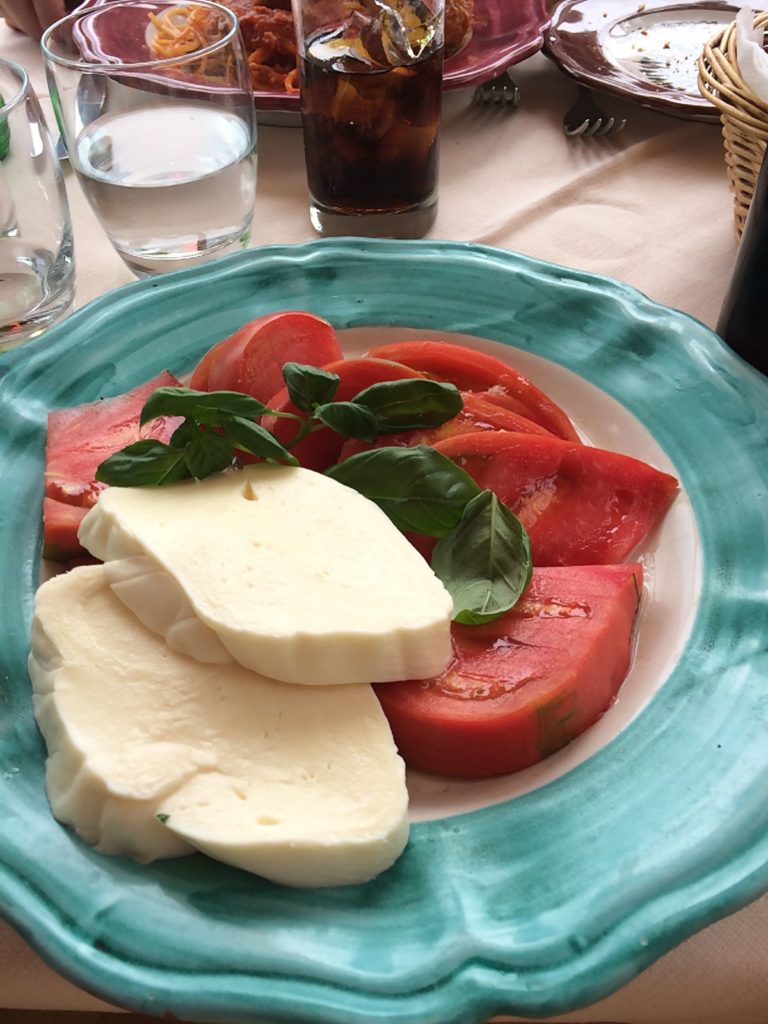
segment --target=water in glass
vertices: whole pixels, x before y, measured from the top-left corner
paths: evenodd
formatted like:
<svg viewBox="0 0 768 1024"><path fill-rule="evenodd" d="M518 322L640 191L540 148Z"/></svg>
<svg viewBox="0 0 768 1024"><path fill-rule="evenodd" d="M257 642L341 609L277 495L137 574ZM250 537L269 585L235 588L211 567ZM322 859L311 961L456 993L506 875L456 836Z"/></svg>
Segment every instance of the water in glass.
<svg viewBox="0 0 768 1024"><path fill-rule="evenodd" d="M89 125L76 142L81 186L109 237L128 264L139 273L159 262L177 262L226 249L245 246L249 239L256 179L256 157L251 144L250 126L233 112L203 104L192 103L166 107L151 107L100 117Z"/></svg>
<svg viewBox="0 0 768 1024"><path fill-rule="evenodd" d="M180 5L173 0L113 0L109 3L81 8L46 31L41 41L54 103L78 181L112 244L129 267L139 276L179 269L240 249L248 244L255 199L256 169L256 120L250 72L235 13L205 0Z"/></svg>

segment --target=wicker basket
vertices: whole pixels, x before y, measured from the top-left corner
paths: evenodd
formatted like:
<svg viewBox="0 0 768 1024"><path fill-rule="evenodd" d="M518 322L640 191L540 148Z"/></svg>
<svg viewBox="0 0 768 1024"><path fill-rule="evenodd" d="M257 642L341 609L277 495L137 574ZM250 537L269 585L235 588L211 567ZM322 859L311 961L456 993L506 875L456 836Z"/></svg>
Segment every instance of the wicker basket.
<svg viewBox="0 0 768 1024"><path fill-rule="evenodd" d="M731 190L734 194L734 213L737 235L741 236L768 140L768 104L755 95L740 75L736 59L736 34L734 21L708 42L699 60L698 86L702 94L720 109L725 151L725 160ZM768 25L768 12L755 16L754 26L765 30Z"/></svg>

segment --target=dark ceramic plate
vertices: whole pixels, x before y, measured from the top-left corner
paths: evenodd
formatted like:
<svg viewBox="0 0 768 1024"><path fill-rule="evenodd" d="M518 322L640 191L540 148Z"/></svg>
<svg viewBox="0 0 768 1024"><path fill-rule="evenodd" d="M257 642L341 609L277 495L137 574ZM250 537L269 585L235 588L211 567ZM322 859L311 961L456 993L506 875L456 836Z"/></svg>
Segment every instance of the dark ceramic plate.
<svg viewBox="0 0 768 1024"><path fill-rule="evenodd" d="M545 38L544 51L562 70L584 84L637 101L656 111L688 119L719 122L719 111L700 94L697 85L697 61L707 40L736 17L738 5L720 1L679 3L658 0L561 0L553 9L551 23Z"/></svg>
<svg viewBox="0 0 768 1024"><path fill-rule="evenodd" d="M463 48L446 62L444 80L446 88L471 87L488 80L541 49L549 19L545 0L475 0L475 23L471 38ZM133 63L149 59L144 37L145 25L143 18L139 27L135 25L136 12L127 9L124 16L125 24L121 44L126 51L120 55ZM300 111L299 94L272 90L255 91L256 110ZM77 10L100 6L109 0L84 0ZM103 41L103 49L113 54L121 51L113 40ZM109 25L116 24L113 17Z"/></svg>

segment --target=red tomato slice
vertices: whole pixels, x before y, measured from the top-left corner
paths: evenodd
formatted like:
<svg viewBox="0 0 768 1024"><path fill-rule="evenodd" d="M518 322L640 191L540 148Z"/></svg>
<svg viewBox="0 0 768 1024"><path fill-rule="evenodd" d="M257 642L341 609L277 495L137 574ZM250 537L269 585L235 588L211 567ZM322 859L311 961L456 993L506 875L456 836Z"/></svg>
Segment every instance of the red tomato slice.
<svg viewBox="0 0 768 1024"><path fill-rule="evenodd" d="M69 504L88 507L96 503L99 492L107 485L94 481L97 466L109 455L142 438L155 438L167 443L180 422L179 418L162 417L139 427L141 409L150 395L159 387L178 386L180 382L169 372L165 371L150 381L122 395L49 413L46 447L45 494L49 498Z"/></svg>
<svg viewBox="0 0 768 1024"><path fill-rule="evenodd" d="M438 341L409 341L379 346L370 350L369 356L396 361L420 371L428 377L453 383L462 391L483 392L486 398L498 396L506 407L544 427L553 434L566 440L579 441L579 437L565 412L527 378L500 360L486 354L457 345Z"/></svg>
<svg viewBox="0 0 768 1024"><path fill-rule="evenodd" d="M388 361L366 357L332 362L324 365L323 369L340 377L340 382L333 400L348 401L364 389L374 384L389 381L418 378L423 375L410 368ZM339 434L327 428L321 428L306 437L290 449L304 467L322 471L337 461L345 439ZM299 430L297 422L266 415L262 419L262 424L284 444L288 444ZM265 403L272 409L282 412L292 412L305 417L289 399L287 389L284 388Z"/></svg>
<svg viewBox="0 0 768 1024"><path fill-rule="evenodd" d="M283 386L282 366L288 361L317 366L342 358L342 352L332 326L326 321L306 312L292 311L272 314L258 318L246 324L236 332L213 347L203 358L193 372L190 385L193 389L212 391L225 390L242 392L265 402Z"/></svg>
<svg viewBox="0 0 768 1024"><path fill-rule="evenodd" d="M550 436L554 436L546 429L526 418L493 403L472 392L461 392L463 409L454 417L439 427L414 430L397 434L381 436L374 445L355 439L347 440L341 450L339 461L343 461L351 455L374 447L397 446L434 445L451 437L469 433L501 430Z"/></svg>
<svg viewBox="0 0 768 1024"><path fill-rule="evenodd" d="M87 507L68 504L45 497L43 501L43 557L57 561L66 561L87 554L80 545L76 535L82 520L88 511Z"/></svg>
<svg viewBox="0 0 768 1024"><path fill-rule="evenodd" d="M189 387L194 390L201 391L210 391L209 380L211 367L213 363L218 357L223 347L229 342L233 340L236 334L219 342L209 349L195 367L192 372L189 382Z"/></svg>
<svg viewBox="0 0 768 1024"><path fill-rule="evenodd" d="M630 555L664 514L675 495L678 483L674 477L631 457L554 438L499 432L455 436L434 446L437 450L458 463L483 488L490 489L518 516L530 535L534 565L582 565L620 562Z"/></svg>
<svg viewBox="0 0 768 1024"><path fill-rule="evenodd" d="M378 684L375 688L401 755L410 767L434 774L471 779L510 773L531 766L563 747L597 721L613 701L629 669L632 629L643 572L640 564L535 569L527 592L511 612L487 626L452 626L453 662L443 674L429 680Z"/></svg>

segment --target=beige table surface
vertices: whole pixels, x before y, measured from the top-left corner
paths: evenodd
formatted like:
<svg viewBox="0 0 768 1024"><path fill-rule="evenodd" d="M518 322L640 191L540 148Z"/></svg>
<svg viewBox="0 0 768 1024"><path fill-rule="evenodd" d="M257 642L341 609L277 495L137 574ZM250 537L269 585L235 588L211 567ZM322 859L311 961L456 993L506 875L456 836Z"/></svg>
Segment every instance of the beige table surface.
<svg viewBox="0 0 768 1024"><path fill-rule="evenodd" d="M574 87L541 54L523 63L514 71L523 92L523 105L513 112L473 107L469 91L448 93L443 124L439 214L431 237L486 243L629 282L658 302L674 306L714 326L735 255L731 198L727 188L719 127L677 120L613 99L607 105L629 121L623 134L603 139L567 140L561 129L562 114L573 98ZM762 900L691 938L614 995L585 1010L550 1019L565 1022L618 1021L630 1024L768 1024L768 900ZM77 988L47 968L10 926L0 922L0 1024L91 1024L100 1018L89 1013L116 1009ZM300 130L265 126L260 132L258 197L252 245L306 241L314 236L308 220ZM78 306L133 279L106 241L68 170L67 180L76 237ZM47 93L35 44L10 32L0 20L0 55L18 60L28 68L41 98Z"/></svg>

